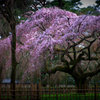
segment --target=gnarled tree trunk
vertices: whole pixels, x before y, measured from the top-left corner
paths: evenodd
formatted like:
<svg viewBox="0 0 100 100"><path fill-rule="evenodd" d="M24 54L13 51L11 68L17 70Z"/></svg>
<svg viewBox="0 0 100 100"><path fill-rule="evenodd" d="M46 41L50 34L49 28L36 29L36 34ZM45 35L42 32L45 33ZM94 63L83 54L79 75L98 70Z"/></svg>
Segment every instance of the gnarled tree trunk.
<svg viewBox="0 0 100 100"><path fill-rule="evenodd" d="M88 90L87 91L88 87L88 81L87 80L83 78L84 79L80 78L82 79L76 79L75 81L77 89L77 93L80 93L85 94Z"/></svg>

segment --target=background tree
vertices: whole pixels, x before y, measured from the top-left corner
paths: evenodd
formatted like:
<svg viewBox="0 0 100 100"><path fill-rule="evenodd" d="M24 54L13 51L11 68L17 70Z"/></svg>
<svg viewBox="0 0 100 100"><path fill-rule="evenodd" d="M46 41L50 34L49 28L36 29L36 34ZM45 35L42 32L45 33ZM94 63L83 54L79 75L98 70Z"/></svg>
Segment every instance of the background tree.
<svg viewBox="0 0 100 100"><path fill-rule="evenodd" d="M94 6L89 6L87 7L81 8L79 13L82 14L86 14L90 13L92 15L99 16L100 14L100 12L94 8L96 7Z"/></svg>
<svg viewBox="0 0 100 100"><path fill-rule="evenodd" d="M82 4L80 0L66 0L68 1L64 0L55 0L51 2L52 7L53 6L56 6L63 9L74 12L78 12L80 8L79 9L79 5L83 5Z"/></svg>
<svg viewBox="0 0 100 100"><path fill-rule="evenodd" d="M0 2L0 8L1 12L4 17L8 22L11 28L12 39L10 40L11 42L11 63L12 67L11 74L11 90L13 91L12 94L13 99L15 99L15 85L16 71L17 62L16 61L16 31L15 26L16 28L16 22L11 10L10 6L9 6L11 2L10 0L6 1L4 0L2 3L2 0Z"/></svg>
<svg viewBox="0 0 100 100"><path fill-rule="evenodd" d="M100 0L96 0L95 4L96 2L96 7L99 8L100 8Z"/></svg>
<svg viewBox="0 0 100 100"><path fill-rule="evenodd" d="M10 30L11 30L9 25L7 21L5 20L1 14L0 15L0 39L3 38L7 38L5 37L9 36L9 34Z"/></svg>

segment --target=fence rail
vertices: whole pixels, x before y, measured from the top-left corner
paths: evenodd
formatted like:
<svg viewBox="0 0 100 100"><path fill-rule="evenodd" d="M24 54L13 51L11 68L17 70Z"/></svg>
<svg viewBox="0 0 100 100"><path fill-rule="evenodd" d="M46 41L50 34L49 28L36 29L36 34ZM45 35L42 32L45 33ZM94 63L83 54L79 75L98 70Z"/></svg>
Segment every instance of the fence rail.
<svg viewBox="0 0 100 100"><path fill-rule="evenodd" d="M77 93L77 89L75 88L70 88L66 87L60 88L62 87L58 88L60 87L56 88L58 87L52 88L45 88L40 85L41 84L36 85L38 84L33 85L35 84L16 84L16 88L15 92L16 100L100 100L100 87L98 86L90 87L89 89L85 89L86 93ZM11 92L14 92L10 90L10 84L0 84L0 100L13 100L12 97Z"/></svg>

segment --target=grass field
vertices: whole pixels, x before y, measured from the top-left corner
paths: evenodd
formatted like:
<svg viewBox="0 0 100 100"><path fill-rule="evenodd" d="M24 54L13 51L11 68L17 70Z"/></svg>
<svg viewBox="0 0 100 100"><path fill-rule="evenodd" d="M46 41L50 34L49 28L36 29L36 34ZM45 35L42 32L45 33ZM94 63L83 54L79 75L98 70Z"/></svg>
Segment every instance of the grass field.
<svg viewBox="0 0 100 100"><path fill-rule="evenodd" d="M85 94L81 94L73 93L72 94L70 93L68 94L49 94L51 95L44 94L40 96L41 99L39 100L95 100L95 95L92 93L88 93L84 95ZM16 99L19 100L19 99L22 100L35 100L36 97L30 96L16 96ZM6 97L2 96L1 95L0 100L8 100L9 99L10 100L11 98L11 96L4 96ZM96 100L100 100L100 93L98 94L96 94Z"/></svg>
<svg viewBox="0 0 100 100"><path fill-rule="evenodd" d="M95 95L92 93L88 93L84 95L85 94L72 94L68 93L70 94L65 94L51 95L43 95L41 100L95 100ZM100 94L97 94L96 96L96 100L100 100Z"/></svg>

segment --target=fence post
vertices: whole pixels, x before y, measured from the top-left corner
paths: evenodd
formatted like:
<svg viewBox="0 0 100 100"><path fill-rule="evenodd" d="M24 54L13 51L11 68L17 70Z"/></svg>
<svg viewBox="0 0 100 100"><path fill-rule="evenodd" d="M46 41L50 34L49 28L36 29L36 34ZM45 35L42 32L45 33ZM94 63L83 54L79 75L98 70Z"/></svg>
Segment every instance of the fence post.
<svg viewBox="0 0 100 100"><path fill-rule="evenodd" d="M0 100L1 98L1 82L0 84Z"/></svg>
<svg viewBox="0 0 100 100"><path fill-rule="evenodd" d="M37 82L37 100L40 100L39 89L39 82Z"/></svg>
<svg viewBox="0 0 100 100"><path fill-rule="evenodd" d="M98 100L97 99L96 96L97 98L96 91L96 84L94 87L94 100Z"/></svg>
<svg viewBox="0 0 100 100"><path fill-rule="evenodd" d="M56 100L58 100L58 87L56 87Z"/></svg>

